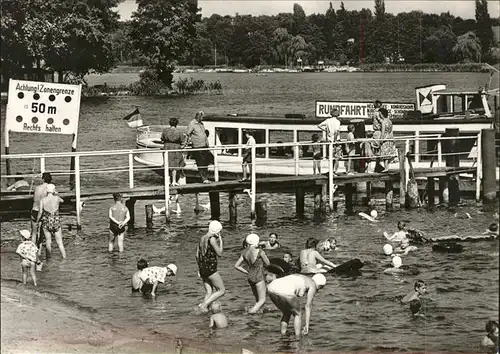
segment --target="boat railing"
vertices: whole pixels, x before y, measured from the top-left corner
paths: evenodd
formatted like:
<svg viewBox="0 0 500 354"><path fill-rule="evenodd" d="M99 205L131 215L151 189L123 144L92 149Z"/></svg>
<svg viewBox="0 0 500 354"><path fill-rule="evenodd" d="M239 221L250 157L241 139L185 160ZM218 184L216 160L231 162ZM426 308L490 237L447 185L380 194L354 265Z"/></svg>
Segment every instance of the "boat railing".
<svg viewBox="0 0 500 354"><path fill-rule="evenodd" d="M77 205L80 205L82 176L92 175L86 180L94 186L100 183L99 178L110 178L110 174L121 173L128 173L128 178L119 179L127 182L130 189L135 188L137 174L143 171L152 169L149 167L139 167L134 162L134 158L143 153L154 154L161 154L163 163L153 168L164 170L165 203L167 207L170 195L169 166L169 153L175 152L206 151L215 152L213 167L215 181L219 181L219 173L221 168L222 158L217 153L221 148L242 149L250 148L253 162L251 185L252 208L255 208L256 182L256 170L260 167L268 165L276 165L280 163L293 164L294 175L299 175L305 166L311 175L312 169L311 158L304 158L300 152L303 147L315 145L321 146L327 150L327 154L323 154L328 161L328 172L330 185L333 184L334 168L334 147L349 143L362 144L378 141L382 143L383 139L357 139L352 141L326 142L299 142L256 144L249 147L243 144L237 145L221 145L204 148L194 148L178 150L145 149L93 151L85 151L54 153L15 154L4 154L0 156L3 165L13 162L20 163L15 169L28 171L31 169L31 173L21 174L2 174L0 177L4 185L7 178L29 177L33 180L44 172L50 171L53 176L69 175L73 178ZM448 156L461 156L465 154L458 151L443 152L443 144L452 140L477 140L477 147L474 155L478 176L480 175L481 145L481 134L468 136L446 137L435 135L394 137L393 139L385 139L393 142L405 156L409 153L417 162L418 154L412 154L410 147L412 143L415 147L423 141L437 141L436 150L425 154L434 157L436 163L434 167L443 166L443 161ZM271 148L274 147L292 147L293 155L288 159L281 161L274 159L259 158L256 151L260 148ZM67 158L71 158L74 162L74 170L68 169ZM368 158L359 154L348 158L355 160ZM58 160L52 166L48 167L47 160ZM390 159L398 157L395 155L377 157ZM330 204L333 200L333 189L330 187ZM80 212L77 207L77 221L79 224ZM409 175L409 167L405 172ZM341 159L346 160L345 156Z"/></svg>

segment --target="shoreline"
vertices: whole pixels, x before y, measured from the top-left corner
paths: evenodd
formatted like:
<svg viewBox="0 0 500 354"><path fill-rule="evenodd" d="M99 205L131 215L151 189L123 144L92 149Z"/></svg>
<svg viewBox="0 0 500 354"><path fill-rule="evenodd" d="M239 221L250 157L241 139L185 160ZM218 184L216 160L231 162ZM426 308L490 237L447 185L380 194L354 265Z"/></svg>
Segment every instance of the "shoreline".
<svg viewBox="0 0 500 354"><path fill-rule="evenodd" d="M195 343L186 343L186 340L180 340L173 335L169 338L160 338L154 334L140 333L135 329L128 331L116 329L109 324L101 323L93 319L92 314L56 299L49 293L40 292L30 284L25 286L21 283L14 280L7 280L1 279L1 353L133 353L205 353L209 351L200 343L198 348ZM227 352L227 348L213 348L212 352Z"/></svg>

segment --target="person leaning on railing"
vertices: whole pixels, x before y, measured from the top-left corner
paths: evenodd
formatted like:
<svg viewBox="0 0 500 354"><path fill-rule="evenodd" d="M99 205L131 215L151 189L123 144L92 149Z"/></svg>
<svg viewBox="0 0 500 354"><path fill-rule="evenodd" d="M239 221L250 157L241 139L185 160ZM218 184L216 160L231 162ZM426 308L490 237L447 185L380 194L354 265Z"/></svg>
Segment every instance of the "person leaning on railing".
<svg viewBox="0 0 500 354"><path fill-rule="evenodd" d="M189 124L186 133L187 137L183 145L183 149L187 146L188 142L191 142L193 148L204 148L208 147L208 138L205 132L205 127L202 121L204 115L203 111L198 111L195 116L195 117ZM192 151L191 154L196 161L197 166L201 179L203 183L210 183L208 176L208 163L207 158L208 154L203 151Z"/></svg>

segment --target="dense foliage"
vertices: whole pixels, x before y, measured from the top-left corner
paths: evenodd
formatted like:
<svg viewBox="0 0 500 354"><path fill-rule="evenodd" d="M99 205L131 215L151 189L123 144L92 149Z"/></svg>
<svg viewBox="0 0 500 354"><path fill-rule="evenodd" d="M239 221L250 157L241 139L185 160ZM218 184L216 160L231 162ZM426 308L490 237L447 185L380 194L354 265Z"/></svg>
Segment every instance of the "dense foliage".
<svg viewBox="0 0 500 354"><path fill-rule="evenodd" d="M192 47L177 59L179 64L198 66L242 66L250 68L260 65L291 66L300 65L299 57L304 65L313 65L320 61L327 63L344 63L348 61L354 65L374 63L402 63L409 64L440 63L444 64L489 61L494 63L498 61L497 56L499 43L495 41L491 27L500 23L498 18L491 19L488 13L485 0L476 0L476 20L456 17L449 13L431 14L415 11L394 15L386 12L384 0L375 0L373 9L352 10L346 9L342 1L336 10L331 3L323 14L311 14L307 17L300 4L294 4L292 13L283 13L273 16L255 16L247 15L223 16L215 14L196 23L196 35L192 42ZM144 64L142 53L127 50L128 55L124 60L129 63ZM131 27L131 23L124 23L124 27Z"/></svg>
<svg viewBox="0 0 500 354"><path fill-rule="evenodd" d="M60 73L60 82L69 75L77 79L81 79L91 71L102 73L109 71L116 63L112 50L111 38L109 34L115 32L118 24L119 16L114 9L120 0L2 0L1 33L1 53L2 73L10 77L19 77L19 73L25 68L49 69Z"/></svg>

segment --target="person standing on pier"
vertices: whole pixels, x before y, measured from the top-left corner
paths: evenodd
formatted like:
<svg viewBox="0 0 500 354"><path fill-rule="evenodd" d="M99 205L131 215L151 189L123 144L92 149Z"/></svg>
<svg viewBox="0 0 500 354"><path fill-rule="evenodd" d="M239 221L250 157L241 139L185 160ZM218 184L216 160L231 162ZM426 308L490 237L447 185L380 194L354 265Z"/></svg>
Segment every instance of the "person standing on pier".
<svg viewBox="0 0 500 354"><path fill-rule="evenodd" d="M326 132L328 142L336 142L340 140L340 127L341 123L338 119L339 115L338 109L334 109L329 118L325 120L318 125L318 128ZM342 150L340 145L333 145L333 156L328 157L333 159L334 169L333 173L336 174L339 166L339 160L342 156Z"/></svg>
<svg viewBox="0 0 500 354"><path fill-rule="evenodd" d="M46 245L47 258L51 258L51 240L53 234L57 244L64 260L66 258L66 254L62 237L62 231L59 214L59 207L60 203L65 201L60 197L58 196L54 184L46 184L46 190L47 196L41 199L37 219L37 224L41 222L41 227L44 234Z"/></svg>
<svg viewBox="0 0 500 354"><path fill-rule="evenodd" d="M115 239L117 239L118 247L120 253L123 252L123 248L124 237L126 230L126 226L130 218L130 214L129 210L122 202L122 197L121 193L115 192L113 196L115 203L109 210L109 217L110 221L109 232L108 248L109 252L113 252L114 244Z"/></svg>
<svg viewBox="0 0 500 354"><path fill-rule="evenodd" d="M169 123L170 127L164 129L162 133L161 139L164 144L164 150L180 150L184 140L183 134L180 129L177 128L178 122L178 118L170 118ZM168 152L168 166L172 176L171 183L174 187L175 186L179 185L177 178L177 172L182 173L182 168L186 166L183 155L181 151L176 151L174 152Z"/></svg>
<svg viewBox="0 0 500 354"><path fill-rule="evenodd" d="M33 198L33 204L31 212L31 233L32 241L36 244L39 249L41 249L40 245L42 241L41 232L38 227L37 219L40 209L40 202L47 194L46 190L47 186L52 180L51 174L45 171L42 175L42 184L35 187Z"/></svg>
<svg viewBox="0 0 500 354"><path fill-rule="evenodd" d="M245 137L247 138L246 147L244 150L244 153L242 161L242 168L243 176L240 182L250 181L251 180L252 172L252 163L253 165L252 156L252 148L256 143L255 139L252 135L252 134L249 130L245 130L244 133ZM247 172L247 167L248 169L248 175Z"/></svg>
<svg viewBox="0 0 500 354"><path fill-rule="evenodd" d="M208 232L201 238L196 251L196 259L199 269L199 273L204 285L206 293L204 300L198 307L200 312L207 314L210 304L222 297L225 293L225 289L223 281L217 269L217 257L222 257L223 247L223 243L221 235L222 227L221 223L216 220L212 220L209 225Z"/></svg>
<svg viewBox="0 0 500 354"><path fill-rule="evenodd" d="M203 111L196 112L195 118L189 123L186 134L187 138L184 147L185 147L188 141L191 141L193 148L204 148L208 147L208 138L205 132L205 127L202 121L204 115ZM210 183L208 176L208 167L207 154L203 151L194 151L190 153L195 158L199 174L203 183Z"/></svg>
<svg viewBox="0 0 500 354"><path fill-rule="evenodd" d="M394 141L393 130L393 126L392 122L389 117L387 109L381 107L380 113L383 118L382 123L381 138L380 157L383 162L384 166L384 170L381 172L387 172L389 165L390 161L393 160L397 153Z"/></svg>

